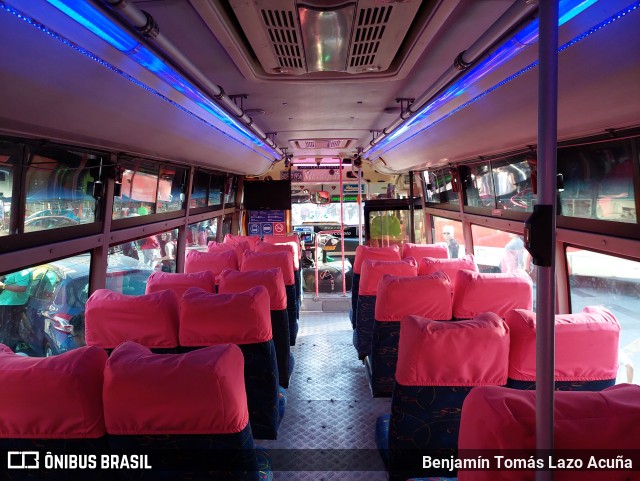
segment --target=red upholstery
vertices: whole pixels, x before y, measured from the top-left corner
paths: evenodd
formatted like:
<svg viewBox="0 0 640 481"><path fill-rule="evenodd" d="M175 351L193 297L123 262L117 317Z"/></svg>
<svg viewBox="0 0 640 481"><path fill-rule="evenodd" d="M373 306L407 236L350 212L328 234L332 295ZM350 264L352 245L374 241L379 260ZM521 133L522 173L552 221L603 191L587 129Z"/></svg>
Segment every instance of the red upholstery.
<svg viewBox="0 0 640 481"><path fill-rule="evenodd" d="M296 245L292 243L277 244L265 242L260 242L256 244L255 252L267 253L274 252L291 252L294 270L299 270L299 265L300 261Z"/></svg>
<svg viewBox="0 0 640 481"><path fill-rule="evenodd" d="M90 296L85 305L85 338L87 344L107 349L112 349L127 340L135 341L149 348L175 348L178 344L179 299L172 290L165 290L139 296L129 296L103 289L99 289Z"/></svg>
<svg viewBox="0 0 640 481"><path fill-rule="evenodd" d="M215 434L236 433L242 430L248 423L247 401L244 382L244 361L242 353L236 345L226 344L200 349L184 354L154 354L144 347L132 342L127 342L115 349L107 363L104 375L104 415L108 433L120 435L190 434Z"/></svg>
<svg viewBox="0 0 640 481"><path fill-rule="evenodd" d="M417 264L414 258L409 258L399 261L395 261L373 260L369 259L364 261L362 266L361 277L359 288L359 295L368 296L376 296L379 282L385 274L390 274L396 276L417 276Z"/></svg>
<svg viewBox="0 0 640 481"><path fill-rule="evenodd" d="M0 384L2 391L0 398L0 438L44 438L48 439L97 438L105 434L102 402L103 374L108 355L103 349L86 346L55 356L44 358L35 358L16 355L6 346L0 343Z"/></svg>
<svg viewBox="0 0 640 481"><path fill-rule="evenodd" d="M295 245L296 251L299 259L301 257L302 253L300 238L297 234L291 234L289 235L281 236L265 235L263 239L265 243L266 242L273 244L291 244Z"/></svg>
<svg viewBox="0 0 640 481"><path fill-rule="evenodd" d="M620 325L614 315L604 307L585 307L581 313L562 315L555 315L555 363L556 381L570 381L581 380L586 381L612 379L617 377ZM536 377L536 314L531 311L518 309L509 312L506 317L506 321L511 331L511 339L509 377L516 380L535 381Z"/></svg>
<svg viewBox="0 0 640 481"><path fill-rule="evenodd" d="M245 241L239 241L231 243L220 243L212 241L207 244L207 252L218 252L228 250L235 250L237 258L238 266L241 264L243 252L246 250L250 250L250 246L249 242Z"/></svg>
<svg viewBox="0 0 640 481"><path fill-rule="evenodd" d="M480 312L494 312L503 318L511 309L526 309L531 310L533 301L532 292L532 282L528 274L522 270L516 270L509 273L481 273L465 270L457 271L456 280L453 289L453 316L460 319L472 318Z"/></svg>
<svg viewBox="0 0 640 481"><path fill-rule="evenodd" d="M447 259L449 257L447 244L443 242L439 243L433 244L424 244L404 243L402 247L402 257L413 257L419 261L424 257Z"/></svg>
<svg viewBox="0 0 640 481"><path fill-rule="evenodd" d="M244 272L229 270L223 271L220 276L219 294L222 294L242 292L260 285L265 287L269 293L271 310L284 310L287 306L287 300L285 286L281 270L278 268Z"/></svg>
<svg viewBox="0 0 640 481"><path fill-rule="evenodd" d="M506 384L508 368L509 348L509 329L503 320L493 313L484 313L471 320L453 322L428 320L418 316L408 316L401 322L396 381L405 386L456 386L501 385Z"/></svg>
<svg viewBox="0 0 640 481"><path fill-rule="evenodd" d="M385 247L374 247L359 245L356 249L356 254L354 262L353 271L354 274L361 274L362 263L366 260L370 259L373 260L386 260L390 261L401 260L400 253L400 247L396 245Z"/></svg>
<svg viewBox="0 0 640 481"><path fill-rule="evenodd" d="M429 276L405 277L386 275L379 281L375 310L375 319L382 322L387 321L400 321L408 315L416 315L434 320L451 320L452 314L451 281L444 272L438 272Z"/></svg>
<svg viewBox="0 0 640 481"><path fill-rule="evenodd" d="M213 273L209 271L205 271L191 274L179 273L168 273L160 271L155 271L148 279L146 290L147 294L158 291L168 289L172 290L180 298L185 291L191 287L197 287L209 292L215 292L215 277Z"/></svg>
<svg viewBox="0 0 640 481"><path fill-rule="evenodd" d="M231 269L238 270L238 262L235 250L224 250L216 252L203 252L192 250L187 253L184 269L185 273L193 273L205 271L209 271L213 273L217 279L222 270L227 269Z"/></svg>
<svg viewBox="0 0 640 481"><path fill-rule="evenodd" d="M458 270L468 270L478 272L478 269L473 255L470 254L463 257L454 259L443 259L428 257L423 257L419 263L419 275L429 275L442 270L447 275L454 286Z"/></svg>
<svg viewBox="0 0 640 481"><path fill-rule="evenodd" d="M245 241L248 242L251 250L255 249L256 245L260 240L260 236L239 236L230 234L226 234L223 241L225 243L229 243L234 244Z"/></svg>
<svg viewBox="0 0 640 481"><path fill-rule="evenodd" d="M583 467L587 467L589 453L594 454L597 460L608 458L613 459L629 450L640 450L640 385L621 384L598 392L580 391L556 391L554 407L554 448L558 450L575 450L573 454L588 455ZM497 450L503 450L506 455L535 449L536 418L535 407L536 391L518 390L494 386L485 386L473 389L466 398L463 405L458 446L460 450L480 450L484 453L497 454ZM626 475L620 470L592 469L586 470L554 470L553 481L602 481L636 479L637 471L627 470ZM534 470L504 470L498 471L480 471L458 470L458 481L534 481Z"/></svg>
<svg viewBox="0 0 640 481"><path fill-rule="evenodd" d="M272 339L269 293L264 286L257 286L243 292L232 294L210 294L196 288L189 289L183 296L180 305L179 341L181 346L206 346L224 343L244 344L265 342Z"/></svg>
<svg viewBox="0 0 640 481"><path fill-rule="evenodd" d="M293 257L290 251L284 252L256 252L246 251L243 256L243 260L240 271L244 272L274 268L280 268L282 272L285 285L294 285L295 281L293 265Z"/></svg>

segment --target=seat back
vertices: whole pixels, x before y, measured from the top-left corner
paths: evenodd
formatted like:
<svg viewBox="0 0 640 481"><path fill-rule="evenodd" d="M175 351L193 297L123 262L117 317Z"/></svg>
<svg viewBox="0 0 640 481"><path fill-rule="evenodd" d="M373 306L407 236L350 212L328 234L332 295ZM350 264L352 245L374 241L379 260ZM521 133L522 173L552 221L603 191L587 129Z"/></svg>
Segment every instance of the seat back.
<svg viewBox="0 0 640 481"><path fill-rule="evenodd" d="M357 305L357 322L354 333L353 340L359 358L363 359L371 354L371 345L373 333L377 291L379 282L386 273L397 276L417 276L417 264L413 257L398 261L373 260L369 259L363 261Z"/></svg>
<svg viewBox="0 0 640 481"><path fill-rule="evenodd" d="M556 392L554 403L554 448L557 458L568 457L581 459L586 468L592 455L595 462L618 460L618 469L557 469L553 475L554 481L604 481L637 479L637 466L628 468L621 463L626 453L633 453L640 449L640 385L621 384L598 392ZM507 458L522 457L522 453L535 453L536 441L536 391L524 391L491 386L475 388L467 397L463 405L459 441L460 450L470 450L476 454L490 453L489 459L496 455L503 455ZM482 470L465 469L458 471L458 481L488 481L498 479L505 481L534 481L535 473L534 469L498 470L494 461L492 469ZM542 456L543 460L548 462L548 457Z"/></svg>
<svg viewBox="0 0 640 481"><path fill-rule="evenodd" d="M507 379L509 346L509 330L505 322L494 313L484 313L471 320L455 322L429 320L418 316L409 316L402 320L395 384L392 399L388 441L390 478L394 480L421 476L452 476L456 474L444 469L420 470L414 461L417 451L437 453L447 457L457 455L458 436L461 410L464 399L474 386L489 385L504 385Z"/></svg>
<svg viewBox="0 0 640 481"><path fill-rule="evenodd" d="M85 337L87 345L94 346L109 350L128 340L139 343L146 347L153 349L175 350L178 345L179 300L176 294L171 290L163 290L139 296L128 296L105 289L98 289L90 296L85 305Z"/></svg>
<svg viewBox="0 0 640 481"><path fill-rule="evenodd" d="M447 244L443 242L432 244L426 244L404 243L402 247L402 258L413 257L420 263L421 259L425 257L446 259L449 257Z"/></svg>
<svg viewBox="0 0 640 481"><path fill-rule="evenodd" d="M106 365L104 377L104 416L110 444L114 450L133 451L143 449L151 454L163 452L154 458L154 477L163 474L163 468L179 468L181 475L189 479L205 479L204 475L218 479L234 471L240 479L255 479L256 461L248 414L243 373L243 355L237 346L230 344L217 345L183 354L154 354L139 344L127 342L115 349ZM206 471L220 469L215 474Z"/></svg>
<svg viewBox="0 0 640 481"><path fill-rule="evenodd" d="M459 270L457 274L453 289L453 317L457 319L470 319L482 312L494 312L503 319L511 309L526 309L531 310L533 302L532 289L532 280L524 270L517 270L507 273L483 273L467 270Z"/></svg>
<svg viewBox="0 0 640 481"><path fill-rule="evenodd" d="M267 243L274 244L290 244L294 246L296 255L300 258L302 254L301 247L300 237L296 234L291 234L283 236L265 235L262 240Z"/></svg>
<svg viewBox="0 0 640 481"><path fill-rule="evenodd" d="M240 241L225 243L221 243L214 241L210 241L207 245L207 252L219 252L223 251L232 250L236 252L238 267L241 264L244 251L250 250L250 246L249 242L245 241Z"/></svg>
<svg viewBox="0 0 640 481"><path fill-rule="evenodd" d="M392 391L397 362L398 342L400 334L400 321L408 315L416 315L435 320L450 320L452 315L451 281L442 271L432 275L412 277L400 277L387 274L379 281L375 309L375 320L372 340L371 357L367 365L371 388L374 396L390 396Z"/></svg>
<svg viewBox="0 0 640 481"><path fill-rule="evenodd" d="M423 257L419 262L419 275L429 275L439 271L443 272L450 278L453 287L459 270L467 270L475 272L479 272L473 255L473 253L460 258L450 259L427 257Z"/></svg>
<svg viewBox="0 0 640 481"><path fill-rule="evenodd" d="M603 306L586 307L580 313L555 316L555 371L556 389L571 390L599 390L614 385L617 376L620 326L615 316ZM530 310L518 309L509 312L505 318L511 332L511 339L508 387L523 389L535 389L536 371L536 314Z"/></svg>
<svg viewBox="0 0 640 481"><path fill-rule="evenodd" d="M289 252L291 253L294 271L299 270L299 266L300 260L299 258L296 244L292 243L278 243L262 242L258 242L255 248L255 252L269 253L272 252Z"/></svg>
<svg viewBox="0 0 640 481"><path fill-rule="evenodd" d="M229 343L238 344L244 355L244 371L251 427L255 438L276 439L280 418L278 407L278 382L279 376L271 325L269 293L264 286L259 285L243 292L231 294L211 294L195 288L189 290L183 295L180 306L180 317L179 338L180 346L188 349L219 344Z"/></svg>
<svg viewBox="0 0 640 481"><path fill-rule="evenodd" d="M260 285L265 287L269 293L270 303L271 325L276 353L280 386L288 388L290 373L290 352L289 323L286 309L287 305L286 292L281 270L277 268L244 272L228 270L223 271L220 276L219 294L239 293Z"/></svg>
<svg viewBox="0 0 640 481"><path fill-rule="evenodd" d="M226 234L223 240L223 243L227 243L236 244L239 242L248 242L251 250L255 249L256 245L260 240L260 236L244 236L238 235Z"/></svg>
<svg viewBox="0 0 640 481"><path fill-rule="evenodd" d="M187 253L184 269L184 273L195 273L205 271L211 271L214 275L217 283L219 274L225 269L239 270L237 255L234 250L223 250L215 252L203 252L192 250Z"/></svg>
<svg viewBox="0 0 640 481"><path fill-rule="evenodd" d="M167 273L160 271L155 271L148 279L146 287L146 294L168 289L172 290L177 296L179 300L185 291L191 287L197 287L209 292L215 292L215 277L212 272L206 271L189 274L183 273Z"/></svg>

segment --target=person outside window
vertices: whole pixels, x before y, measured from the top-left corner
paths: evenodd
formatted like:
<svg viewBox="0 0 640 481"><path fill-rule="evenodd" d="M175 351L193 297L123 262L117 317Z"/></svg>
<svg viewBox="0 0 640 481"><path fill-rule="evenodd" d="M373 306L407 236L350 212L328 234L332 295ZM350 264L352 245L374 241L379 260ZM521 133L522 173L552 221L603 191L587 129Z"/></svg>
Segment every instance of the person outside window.
<svg viewBox="0 0 640 481"><path fill-rule="evenodd" d="M160 262L155 268L160 268L163 272L174 273L176 270L176 262L175 258L176 250L176 246L172 232L166 232L161 234L160 239L160 257L155 259Z"/></svg>
<svg viewBox="0 0 640 481"><path fill-rule="evenodd" d="M443 226L442 234L447 245L448 252L449 254L449 258L453 259L458 258L459 250L459 244L454 237L454 231L453 226L449 225Z"/></svg>
<svg viewBox="0 0 640 481"><path fill-rule="evenodd" d="M505 251L500 264L500 268L502 273L510 272L517 269L525 269L525 253L524 242L522 236L515 234L509 234L511 239L505 246Z"/></svg>
<svg viewBox="0 0 640 481"><path fill-rule="evenodd" d="M30 295L30 287L32 280L32 273L30 269L24 269L24 270L8 274L0 284L0 318L0 340L13 349L18 344L19 338L19 328L21 320L25 307Z"/></svg>

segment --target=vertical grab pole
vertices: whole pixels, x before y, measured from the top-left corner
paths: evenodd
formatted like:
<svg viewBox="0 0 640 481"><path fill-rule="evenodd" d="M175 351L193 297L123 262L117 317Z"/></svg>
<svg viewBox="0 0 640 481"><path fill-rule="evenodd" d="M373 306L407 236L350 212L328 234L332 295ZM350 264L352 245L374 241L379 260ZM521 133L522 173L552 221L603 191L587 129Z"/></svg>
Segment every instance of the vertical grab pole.
<svg viewBox="0 0 640 481"><path fill-rule="evenodd" d="M345 254L344 231L344 217L343 194L343 160L344 159L340 158L340 167L339 171L340 181L339 187L340 191L340 220L341 228L340 226L341 248L341 262L342 284L342 291L343 297L346 297L346 285L345 262Z"/></svg>
<svg viewBox="0 0 640 481"><path fill-rule="evenodd" d="M318 240L320 233L317 233L314 237L314 246L315 268L315 294L314 301L319 301L319 288L318 284L319 280L318 259L318 244L319 246Z"/></svg>
<svg viewBox="0 0 640 481"><path fill-rule="evenodd" d="M536 448L539 454L547 454L553 449L554 419L555 328L555 243L557 191L557 107L558 85L558 0L546 0L539 3L539 29L538 124L538 202L551 208L550 223L550 238L545 240L550 244L550 263L539 267L536 297L537 322L536 357ZM554 477L552 471L538 470L536 474L535 481L551 481Z"/></svg>
<svg viewBox="0 0 640 481"><path fill-rule="evenodd" d="M363 228L362 209L362 171L361 166L358 170L358 192L357 197L358 219L358 241L359 245L363 245L363 231L362 233Z"/></svg>

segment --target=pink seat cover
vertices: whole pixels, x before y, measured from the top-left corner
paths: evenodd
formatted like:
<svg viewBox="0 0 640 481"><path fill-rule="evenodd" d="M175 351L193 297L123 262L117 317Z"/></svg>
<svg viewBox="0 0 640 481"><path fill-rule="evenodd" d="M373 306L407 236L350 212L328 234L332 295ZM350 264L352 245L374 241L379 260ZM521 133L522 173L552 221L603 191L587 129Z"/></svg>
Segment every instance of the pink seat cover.
<svg viewBox="0 0 640 481"><path fill-rule="evenodd" d="M245 241L239 241L231 243L221 243L212 241L207 244L207 252L218 252L228 250L232 250L236 252L238 266L241 264L243 252L246 250L250 250L250 246L249 242Z"/></svg>
<svg viewBox="0 0 640 481"><path fill-rule="evenodd" d="M461 270L457 272L455 284L453 288L453 317L460 319L472 318L479 312L494 312L503 318L511 309L531 309L533 301L532 292L532 280L524 270L516 270L509 273L482 273L466 270Z"/></svg>
<svg viewBox="0 0 640 481"><path fill-rule="evenodd" d="M192 250L187 253L184 269L185 273L193 273L205 271L209 271L213 273L217 279L222 270L227 269L231 269L238 270L238 262L235 250L223 250L215 252L203 252Z"/></svg>
<svg viewBox="0 0 640 481"><path fill-rule="evenodd" d="M297 234L291 234L283 236L266 235L263 237L263 241L268 243L275 244L291 244L295 246L297 256L301 259L302 252L300 238Z"/></svg>
<svg viewBox="0 0 640 481"><path fill-rule="evenodd" d="M614 315L603 306L585 307L581 313L559 315L555 315L555 378L559 381L585 381L615 379L617 375L620 326ZM509 312L505 319L511 330L511 339L509 377L514 380L535 381L536 377L536 314L530 310L517 309Z"/></svg>
<svg viewBox="0 0 640 481"><path fill-rule="evenodd" d="M387 274L383 276L378 285L375 313L375 321L400 321L408 315L416 315L435 320L450 320L452 316L452 308L451 285L449 278L442 271L428 276L406 277L395 276Z"/></svg>
<svg viewBox="0 0 640 481"><path fill-rule="evenodd" d="M363 262L359 290L359 295L372 296L377 296L378 284L385 274L390 274L396 276L417 276L417 264L414 258L408 258L403 260L395 261L374 260L368 259Z"/></svg>
<svg viewBox="0 0 640 481"><path fill-rule="evenodd" d="M478 272L478 269L473 255L470 254L460 258L451 259L424 257L419 261L419 275L429 275L442 270L450 279L453 287L459 270L468 270Z"/></svg>
<svg viewBox="0 0 640 481"><path fill-rule="evenodd" d="M293 258L290 251L274 252L256 252L248 251L244 253L240 271L244 272L274 268L280 268L282 272L285 285L294 285L295 281L293 265Z"/></svg>
<svg viewBox="0 0 640 481"><path fill-rule="evenodd" d="M505 385L507 380L509 347L509 329L503 320L493 313L484 313L471 320L454 322L429 320L418 316L408 316L401 322L396 381L406 386L458 386Z"/></svg>
<svg viewBox="0 0 640 481"><path fill-rule="evenodd" d="M243 272L228 270L223 271L220 276L220 283L218 292L221 294L236 293L245 291L259 285L264 286L269 293L271 310L284 310L287 306L286 290L281 270L278 268L260 270Z"/></svg>
<svg viewBox="0 0 640 481"><path fill-rule="evenodd" d="M242 236L238 235L226 234L223 240L224 243L231 243L233 244L244 241L248 242L251 250L255 249L256 245L260 240L260 236Z"/></svg>
<svg viewBox="0 0 640 481"><path fill-rule="evenodd" d="M113 349L121 343L128 340L134 341L150 348L175 348L178 344L178 336L179 302L178 298L172 290L165 290L139 296L128 296L105 289L98 289L90 296L85 305L85 339L87 344L107 349Z"/></svg>
<svg viewBox="0 0 640 481"><path fill-rule="evenodd" d="M141 345L131 342L126 342L114 350L106 365L104 377L104 411L107 433L118 435L195 434L219 434L236 433L244 429L248 422L247 402L244 381L244 361L242 353L236 345L224 344L196 350L185 354L154 354Z"/></svg>
<svg viewBox="0 0 640 481"><path fill-rule="evenodd" d="M290 252L292 256L293 266L295 271L299 270L300 259L299 259L296 245L292 243L280 243L278 244L266 242L260 242L256 244L255 252L267 253L274 252Z"/></svg>
<svg viewBox="0 0 640 481"><path fill-rule="evenodd" d="M425 257L446 259L449 257L447 244L443 242L439 243L431 244L426 244L404 243L402 247L402 257L414 257L418 262Z"/></svg>
<svg viewBox="0 0 640 481"><path fill-rule="evenodd" d="M168 273L160 271L155 271L148 279L146 287L146 294L167 289L171 290L180 298L187 289L191 287L197 287L209 292L215 292L215 277L213 273L209 271L188 274L184 273Z"/></svg>
<svg viewBox="0 0 640 481"><path fill-rule="evenodd" d="M224 343L245 344L266 342L272 338L269 294L266 288L260 285L243 292L231 294L211 294L196 288L189 289L182 298L180 305L179 341L181 346L206 346Z"/></svg>
<svg viewBox="0 0 640 481"><path fill-rule="evenodd" d="M366 260L386 260L390 261L401 260L400 251L400 247L396 245L385 247L373 247L360 245L356 248L356 252L353 269L353 273L360 275L361 273L362 263Z"/></svg>
<svg viewBox="0 0 640 481"><path fill-rule="evenodd" d="M640 385L621 384L598 392L580 391L556 391L554 407L554 450L575 450L574 454L586 455L593 454L597 460L625 454L625 450L640 450ZM460 450L482 450L474 453L497 454L497 450L503 450L505 455L535 449L536 424L535 391L518 390L492 386L474 388L466 398L463 405L458 446ZM620 471L601 469L567 470L554 470L554 481L603 481L637 479ZM506 481L534 481L534 470L504 470L498 471L458 470L458 481L492 481L498 479ZM588 459L583 463L586 468Z"/></svg>
<svg viewBox="0 0 640 481"><path fill-rule="evenodd" d="M0 344L0 383L3 393L0 397L0 438L34 438L49 439L98 438L105 434L102 400L103 376L107 355L103 349L87 346L81 347L56 356L41 358L28 357L14 354L7 346Z"/></svg>

